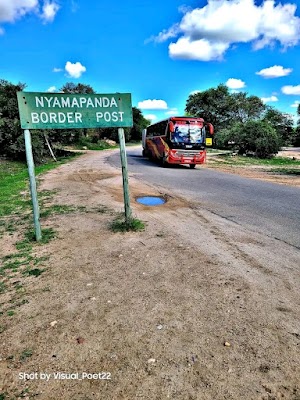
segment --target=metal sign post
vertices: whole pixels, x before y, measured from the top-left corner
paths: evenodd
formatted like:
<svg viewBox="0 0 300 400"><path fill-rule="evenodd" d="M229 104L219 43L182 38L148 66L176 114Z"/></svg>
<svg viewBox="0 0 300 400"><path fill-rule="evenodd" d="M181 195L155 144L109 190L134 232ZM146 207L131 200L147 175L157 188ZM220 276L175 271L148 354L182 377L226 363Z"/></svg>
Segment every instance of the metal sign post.
<svg viewBox="0 0 300 400"><path fill-rule="evenodd" d="M39 208L37 194L35 174L34 163L33 157L30 131L27 128L24 132L25 142L26 155L30 184L30 189L32 201L33 211L34 222L36 241L40 241L42 237L41 230L40 222L39 218L40 218Z"/></svg>
<svg viewBox="0 0 300 400"><path fill-rule="evenodd" d="M118 130L118 134L120 147L120 153L122 170L123 184L124 203L125 209L125 220L128 225L132 217L132 214L130 206L130 199L128 181L127 159L126 155L126 151L124 134L124 130L123 128L119 128Z"/></svg>
<svg viewBox="0 0 300 400"><path fill-rule="evenodd" d="M38 203L32 151L31 138L29 129L60 129L110 127L117 127L119 136L121 161L122 165L123 186L125 209L125 217L127 225L131 217L130 201L128 183L127 164L124 135L124 127L133 127L133 122L131 98L131 94L127 93L103 94L78 94L56 93L24 92L18 92L17 95L21 126L24 130L26 153L30 182L30 187L33 206L33 211L35 228L36 240L40 241L42 236L39 218L39 208Z"/></svg>

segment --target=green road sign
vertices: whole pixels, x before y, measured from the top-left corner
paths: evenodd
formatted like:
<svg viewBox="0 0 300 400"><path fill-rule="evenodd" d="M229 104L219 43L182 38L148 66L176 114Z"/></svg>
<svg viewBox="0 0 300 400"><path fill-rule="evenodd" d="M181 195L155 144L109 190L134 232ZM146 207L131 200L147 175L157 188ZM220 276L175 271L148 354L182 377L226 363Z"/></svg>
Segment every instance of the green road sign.
<svg viewBox="0 0 300 400"><path fill-rule="evenodd" d="M127 93L103 94L77 94L55 93L21 92L17 93L21 125L22 129L55 129L78 128L117 127L132 127L133 123L132 114L131 94Z"/></svg>

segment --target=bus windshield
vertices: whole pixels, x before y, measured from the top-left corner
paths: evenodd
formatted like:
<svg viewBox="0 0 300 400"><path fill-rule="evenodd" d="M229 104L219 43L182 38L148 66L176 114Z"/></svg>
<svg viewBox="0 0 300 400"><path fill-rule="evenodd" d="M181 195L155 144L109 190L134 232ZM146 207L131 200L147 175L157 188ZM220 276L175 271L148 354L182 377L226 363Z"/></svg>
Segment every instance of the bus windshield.
<svg viewBox="0 0 300 400"><path fill-rule="evenodd" d="M203 143L205 138L205 133L204 128L199 125L183 124L175 124L174 127L174 132L171 133L171 142L173 143L177 143L196 144Z"/></svg>

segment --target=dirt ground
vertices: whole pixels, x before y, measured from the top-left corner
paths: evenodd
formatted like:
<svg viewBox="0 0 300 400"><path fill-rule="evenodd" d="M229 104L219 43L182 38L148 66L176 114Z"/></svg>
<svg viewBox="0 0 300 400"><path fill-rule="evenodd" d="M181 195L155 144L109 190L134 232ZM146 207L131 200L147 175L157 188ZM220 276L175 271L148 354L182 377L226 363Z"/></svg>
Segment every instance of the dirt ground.
<svg viewBox="0 0 300 400"><path fill-rule="evenodd" d="M64 399L80 400L99 399L103 400L140 399L217 400L226 399L243 400L300 399L300 250L280 241L243 228L208 211L200 204L194 204L130 177L131 202L134 215L146 223L146 228L143 232L113 233L108 227L117 212L123 212L122 173L106 163L107 152L88 152L82 156L44 175L38 190L55 191L50 204L77 206L72 213L52 215L41 220L42 227L53 227L58 236L47 244L34 246L34 255L50 257L43 262L44 272L38 277L16 277L15 282L22 283L24 290L20 295L27 300L12 317L1 315L5 328L1 334L0 373L0 399L22 398L47 400ZM137 195L165 195L168 201L164 206L147 207L134 202ZM0 241L6 255L14 251L13 245L17 237L5 235ZM2 304L8 301L13 289L3 295Z"/></svg>

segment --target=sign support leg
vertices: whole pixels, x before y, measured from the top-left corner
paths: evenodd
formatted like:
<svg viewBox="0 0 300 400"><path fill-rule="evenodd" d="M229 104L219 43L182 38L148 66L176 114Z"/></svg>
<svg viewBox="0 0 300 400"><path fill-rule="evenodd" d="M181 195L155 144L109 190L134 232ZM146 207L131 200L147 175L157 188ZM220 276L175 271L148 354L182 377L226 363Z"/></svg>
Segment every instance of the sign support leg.
<svg viewBox="0 0 300 400"><path fill-rule="evenodd" d="M118 128L118 132L120 148L121 163L122 167L123 187L124 198L125 212L125 220L128 225L132 217L132 214L130 206L130 198L129 191L128 178L127 163L126 152L124 134L124 129L122 128Z"/></svg>
<svg viewBox="0 0 300 400"><path fill-rule="evenodd" d="M42 237L41 230L40 222L39 220L40 216L39 209L37 194L34 163L33 157L30 131L27 128L24 132L25 142L26 155L30 184L30 189L32 201L35 231L36 241L40 241Z"/></svg>

